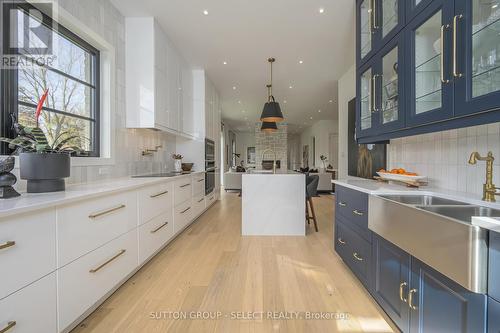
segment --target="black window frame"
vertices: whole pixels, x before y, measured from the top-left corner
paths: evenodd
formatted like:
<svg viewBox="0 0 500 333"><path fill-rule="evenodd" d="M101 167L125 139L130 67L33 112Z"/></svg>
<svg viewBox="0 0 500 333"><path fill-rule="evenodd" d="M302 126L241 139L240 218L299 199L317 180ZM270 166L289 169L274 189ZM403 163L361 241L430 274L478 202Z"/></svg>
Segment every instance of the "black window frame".
<svg viewBox="0 0 500 333"><path fill-rule="evenodd" d="M80 37L54 20L48 15L41 10L43 17L43 21L47 22L48 28L65 38L92 56L91 75L95 84L91 84L57 69L46 65L42 66L53 72L76 82L90 88L93 92L91 106L91 117L87 117L49 108L44 106L42 110L85 120L92 123L91 137L91 151L85 152L85 154L76 154L75 157L100 157L100 146L101 142L100 137L101 125L100 94L101 85L100 78L100 51ZM13 113L17 118L18 112L18 105L23 105L36 108L36 105L19 101L18 90L18 69L6 69L2 68L0 78L0 136L11 138L15 137L11 116ZM0 54L5 55L4 50L8 49L7 45L10 31L2 25L0 28ZM16 8L26 11L30 9L37 9L35 5L24 1L15 3ZM7 144L1 144L0 149L0 155L8 155L12 153ZM0 17L7 23L9 12L3 12L3 6L0 6ZM24 54L16 54L16 56L27 58ZM53 29L55 22L57 29ZM0 0L0 5L1 3L5 0Z"/></svg>

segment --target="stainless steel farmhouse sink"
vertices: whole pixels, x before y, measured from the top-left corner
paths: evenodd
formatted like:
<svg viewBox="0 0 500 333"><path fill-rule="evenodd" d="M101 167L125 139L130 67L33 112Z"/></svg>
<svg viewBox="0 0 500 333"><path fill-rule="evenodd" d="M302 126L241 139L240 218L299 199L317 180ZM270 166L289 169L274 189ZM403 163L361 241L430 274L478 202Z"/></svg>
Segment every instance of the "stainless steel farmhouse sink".
<svg viewBox="0 0 500 333"><path fill-rule="evenodd" d="M468 204L458 201L456 201L434 196L426 195L383 195L382 198L384 198L401 203L406 204L420 206L445 205L466 205Z"/></svg>
<svg viewBox="0 0 500 333"><path fill-rule="evenodd" d="M370 195L369 200L369 206L368 223L369 229L403 249L408 253L432 267L472 292L481 293L486 293L487 287L487 263L488 255L487 240L488 232L481 228L470 223L470 216L487 216L499 212L482 207L453 205L447 206L419 206L417 198L411 200L417 204L410 204L410 199L404 199L399 201L394 198ZM434 205L438 202L442 202L441 198L433 197L432 201Z"/></svg>
<svg viewBox="0 0 500 333"><path fill-rule="evenodd" d="M422 206L418 208L437 214L462 221L462 222L471 223L472 217L500 217L500 210L479 206L460 206L456 207L444 206Z"/></svg>

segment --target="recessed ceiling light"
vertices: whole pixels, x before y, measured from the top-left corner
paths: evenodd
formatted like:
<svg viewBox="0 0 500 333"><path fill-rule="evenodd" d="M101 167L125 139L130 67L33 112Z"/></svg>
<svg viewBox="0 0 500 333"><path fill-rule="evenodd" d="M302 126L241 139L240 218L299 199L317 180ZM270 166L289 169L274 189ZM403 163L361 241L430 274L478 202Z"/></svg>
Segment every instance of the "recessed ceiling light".
<svg viewBox="0 0 500 333"><path fill-rule="evenodd" d="M203 13L204 15L208 15L208 13L209 15L208 10L204 10Z"/></svg>
<svg viewBox="0 0 500 333"><path fill-rule="evenodd" d="M292 89L294 87L291 85L290 84L289 89Z"/></svg>
<svg viewBox="0 0 500 333"><path fill-rule="evenodd" d="M329 103L333 103L333 100L329 100Z"/></svg>
<svg viewBox="0 0 500 333"><path fill-rule="evenodd" d="M232 89L235 90L237 89L236 86L233 86Z"/></svg>
<svg viewBox="0 0 500 333"><path fill-rule="evenodd" d="M303 60L299 60L299 64L303 64Z"/></svg>
<svg viewBox="0 0 500 333"><path fill-rule="evenodd" d="M310 117L311 121L313 118L314 117Z"/></svg>
<svg viewBox="0 0 500 333"><path fill-rule="evenodd" d="M241 101L239 99L238 104L241 104Z"/></svg>
<svg viewBox="0 0 500 333"><path fill-rule="evenodd" d="M284 100L283 103L286 104L287 102L287 100Z"/></svg>
<svg viewBox="0 0 500 333"><path fill-rule="evenodd" d="M320 15L321 14L325 12L325 9L324 8L320 8L319 11Z"/></svg>
<svg viewBox="0 0 500 333"><path fill-rule="evenodd" d="M493 4L491 8L494 9L498 7L498 4L494 4L494 6Z"/></svg>
<svg viewBox="0 0 500 333"><path fill-rule="evenodd" d="M227 65L227 62L225 61L224 60L223 65Z"/></svg>
<svg viewBox="0 0 500 333"><path fill-rule="evenodd" d="M321 110L318 110L318 113L321 113Z"/></svg>

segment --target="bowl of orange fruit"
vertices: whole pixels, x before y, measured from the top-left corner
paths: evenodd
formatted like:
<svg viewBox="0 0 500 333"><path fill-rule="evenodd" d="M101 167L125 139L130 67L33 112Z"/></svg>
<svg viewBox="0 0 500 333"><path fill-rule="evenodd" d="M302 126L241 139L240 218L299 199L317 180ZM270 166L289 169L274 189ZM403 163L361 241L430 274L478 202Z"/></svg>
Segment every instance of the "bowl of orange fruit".
<svg viewBox="0 0 500 333"><path fill-rule="evenodd" d="M419 181L424 180L428 177L420 175L414 172L410 172L406 170L403 168L396 168L394 169L388 170L382 169L377 172L377 173L382 179L386 180L403 181L403 182L410 181Z"/></svg>

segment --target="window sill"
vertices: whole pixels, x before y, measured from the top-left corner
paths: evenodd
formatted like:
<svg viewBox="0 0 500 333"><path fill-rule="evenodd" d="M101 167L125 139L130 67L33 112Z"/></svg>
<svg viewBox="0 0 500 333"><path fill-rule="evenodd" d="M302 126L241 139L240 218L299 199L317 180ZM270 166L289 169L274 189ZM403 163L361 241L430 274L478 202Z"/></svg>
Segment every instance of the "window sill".
<svg viewBox="0 0 500 333"><path fill-rule="evenodd" d="M71 157L71 167L75 167L98 166L105 166L114 165L115 163L114 159L113 158L93 157ZM15 155L15 168L13 169L19 169L19 157ZM2 159L9 157L5 155L1 155L0 160L4 160Z"/></svg>

